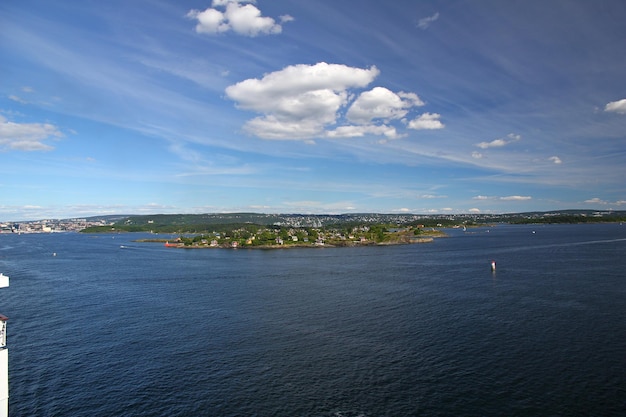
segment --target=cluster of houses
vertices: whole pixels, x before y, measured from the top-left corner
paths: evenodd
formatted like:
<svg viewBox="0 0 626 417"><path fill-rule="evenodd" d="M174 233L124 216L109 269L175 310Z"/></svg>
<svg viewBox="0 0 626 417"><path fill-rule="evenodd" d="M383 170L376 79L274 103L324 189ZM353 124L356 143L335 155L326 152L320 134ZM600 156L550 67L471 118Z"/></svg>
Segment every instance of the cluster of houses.
<svg viewBox="0 0 626 417"><path fill-rule="evenodd" d="M32 221L0 223L0 233L50 233L59 232L80 231L88 227L95 226L102 226L112 224L104 220L90 220L82 218L63 219L62 220L48 219Z"/></svg>
<svg viewBox="0 0 626 417"><path fill-rule="evenodd" d="M260 229L254 232L248 230L244 228L234 230L227 233L221 233L215 232L210 235L204 235L189 237L178 237L172 244L168 242L167 246L189 247L229 247L233 248L251 246L288 246L292 245L303 246L323 246L330 242L334 244L339 242L368 243L372 238L366 236L370 230L369 226L354 227L350 232L335 230L326 230L306 228L274 229Z"/></svg>

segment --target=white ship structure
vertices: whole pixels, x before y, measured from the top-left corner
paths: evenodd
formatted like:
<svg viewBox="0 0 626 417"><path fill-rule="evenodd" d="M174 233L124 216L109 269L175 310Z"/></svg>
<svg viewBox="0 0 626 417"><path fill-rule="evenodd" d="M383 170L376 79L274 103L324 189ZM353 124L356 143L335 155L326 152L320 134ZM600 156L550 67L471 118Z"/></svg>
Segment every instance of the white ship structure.
<svg viewBox="0 0 626 417"><path fill-rule="evenodd" d="M0 313L0 417L8 417L8 404L9 398L8 375L8 359L7 336L7 322L8 318ZM9 287L9 277L1 273L0 274L0 288Z"/></svg>

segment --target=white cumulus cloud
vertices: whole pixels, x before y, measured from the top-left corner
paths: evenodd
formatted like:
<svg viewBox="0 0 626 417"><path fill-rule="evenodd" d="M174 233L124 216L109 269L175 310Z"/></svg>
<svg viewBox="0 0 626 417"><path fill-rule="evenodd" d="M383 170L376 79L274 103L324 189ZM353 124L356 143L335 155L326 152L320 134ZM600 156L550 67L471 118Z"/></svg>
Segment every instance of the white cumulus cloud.
<svg viewBox="0 0 626 417"><path fill-rule="evenodd" d="M557 156L553 156L549 158L548 159L555 164L561 164L562 162L562 160Z"/></svg>
<svg viewBox="0 0 626 417"><path fill-rule="evenodd" d="M226 92L228 97L239 102L241 107L258 110L273 105L266 100L270 98L282 100L286 97L293 99L312 92L322 91L338 93L352 87L364 87L371 83L380 72L374 65L368 69L360 69L338 64L329 64L322 62L314 65L295 65L286 67L282 70L267 74L261 79L249 79L227 87Z"/></svg>
<svg viewBox="0 0 626 417"><path fill-rule="evenodd" d="M247 132L261 138L272 139L350 138L369 135L382 136L388 139L395 139L402 136L390 122L402 120L412 108L425 105L416 94L408 92L395 92L383 87L376 87L356 95L352 90L367 87L379 74L379 70L374 66L365 69L321 62L313 65L293 65L272 73L266 74L261 78L248 79L227 87L225 91L227 97L236 102L238 108L262 114L247 122L243 127ZM439 115L422 115L437 124Z"/></svg>
<svg viewBox="0 0 626 417"><path fill-rule="evenodd" d="M249 79L227 87L226 92L227 97L237 102L239 108L265 114L246 123L245 129L259 137L271 139L308 138L321 135L326 125L335 123L339 109L348 102L347 88L368 86L379 73L378 68L361 69L335 64L319 63L314 65L294 65L266 75L260 79Z"/></svg>
<svg viewBox="0 0 626 417"><path fill-rule="evenodd" d="M282 32L282 26L272 18L263 16L261 12L255 5L245 3L255 3L254 1L248 0L214 0L212 4L213 8L208 8L203 11L195 9L189 11L187 17L198 20L195 29L197 33L208 34L215 34L227 32L231 30L241 35L253 37L260 35L278 34ZM284 23L294 20L290 15L280 16L280 22Z"/></svg>
<svg viewBox="0 0 626 417"><path fill-rule="evenodd" d="M512 196L500 197L500 200L507 201L525 201L530 200L533 198L530 196L523 196L516 195Z"/></svg>
<svg viewBox="0 0 626 417"><path fill-rule="evenodd" d="M46 123L16 123L8 121L0 115L0 151L4 150L33 151L45 151L52 150L53 147L43 142L51 138L57 138L63 136L56 126Z"/></svg>
<svg viewBox="0 0 626 417"><path fill-rule="evenodd" d="M505 140L501 139L496 139L490 142L482 142L476 145L482 149L487 149L493 147L501 147L506 145L507 143Z"/></svg>
<svg viewBox="0 0 626 417"><path fill-rule="evenodd" d="M399 119L405 116L411 107L425 105L415 93L407 93L401 92L397 94L384 87L376 87L371 90L362 93L353 103L346 115L348 120L355 123L368 123L375 119Z"/></svg>
<svg viewBox="0 0 626 417"><path fill-rule="evenodd" d="M608 112L613 112L621 114L626 114L626 99L621 99L621 100L610 102L605 106L605 111Z"/></svg>
<svg viewBox="0 0 626 417"><path fill-rule="evenodd" d="M595 197L597 198L593 198L588 200L583 201L586 203L593 204L607 204L607 201L601 200L602 199Z"/></svg>
<svg viewBox="0 0 626 417"><path fill-rule="evenodd" d="M507 135L507 138L499 138L489 142L481 142L475 145L482 149L486 149L496 147L502 147L514 142L521 140L521 136L516 134L510 133L512 134Z"/></svg>
<svg viewBox="0 0 626 417"><path fill-rule="evenodd" d="M333 138L339 138L362 137L369 134L380 136L384 136L388 139L395 139L399 137L399 135L395 127L386 125L353 125L341 126L333 130L326 131L326 137Z"/></svg>
<svg viewBox="0 0 626 417"><path fill-rule="evenodd" d="M446 126L439 120L441 116L436 113L424 113L415 119L409 122L407 127L410 129L419 130L432 130L441 129Z"/></svg>

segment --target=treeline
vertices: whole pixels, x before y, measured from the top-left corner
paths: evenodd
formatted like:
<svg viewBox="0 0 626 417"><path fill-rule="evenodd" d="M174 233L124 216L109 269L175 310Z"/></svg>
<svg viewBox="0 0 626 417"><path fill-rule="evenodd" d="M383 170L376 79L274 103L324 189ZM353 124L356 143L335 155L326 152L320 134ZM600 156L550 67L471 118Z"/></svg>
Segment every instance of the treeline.
<svg viewBox="0 0 626 417"><path fill-rule="evenodd" d="M253 230L262 228L266 226L256 224L244 223L212 224L213 223L185 224L159 224L155 223L147 224L128 224L124 222L120 222L109 226L97 226L85 228L80 232L87 233L104 233L127 232L148 232L168 234L197 234L217 232L227 232L236 229L245 228Z"/></svg>
<svg viewBox="0 0 626 417"><path fill-rule="evenodd" d="M577 215L558 215L556 216L548 216L532 218L520 218L512 220L511 223L516 224L570 224L591 223L626 222L626 216L614 215L616 216L604 216L600 217Z"/></svg>
<svg viewBox="0 0 626 417"><path fill-rule="evenodd" d="M196 234L232 230L240 227L281 227L285 226L299 228L306 227L340 229L348 230L361 225L386 225L393 227L433 228L438 227L469 226L502 222L518 224L539 223L578 223L621 222L626 221L626 211L612 211L602 212L587 210L566 210L557 212L541 212L498 214L417 215L407 214L381 214L371 213L327 215L280 214L241 213L148 215L117 217L115 222L106 226L87 227L83 232L90 233L119 232L190 233Z"/></svg>

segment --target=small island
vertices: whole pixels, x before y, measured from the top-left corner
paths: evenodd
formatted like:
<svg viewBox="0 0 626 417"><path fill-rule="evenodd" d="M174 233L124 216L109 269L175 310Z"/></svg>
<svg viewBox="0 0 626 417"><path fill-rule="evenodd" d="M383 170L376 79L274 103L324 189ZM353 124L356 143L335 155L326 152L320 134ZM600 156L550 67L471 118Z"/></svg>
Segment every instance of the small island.
<svg viewBox="0 0 626 417"><path fill-rule="evenodd" d="M296 227L266 227L255 225L245 225L227 230L191 235L182 235L173 239L141 239L137 241L163 243L166 247L191 249L196 248L252 248L263 249L339 247L396 245L433 242L434 238L446 236L444 232L432 228L426 229L423 225L398 227L393 225L373 224L350 227L330 228Z"/></svg>

